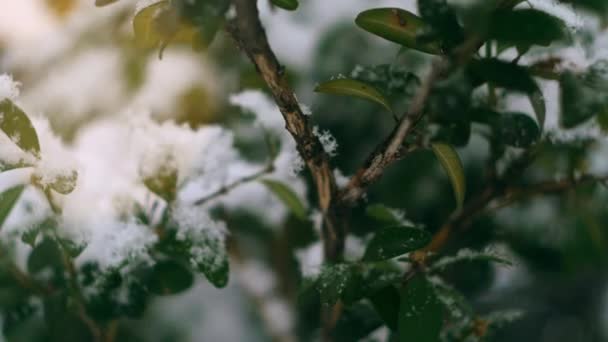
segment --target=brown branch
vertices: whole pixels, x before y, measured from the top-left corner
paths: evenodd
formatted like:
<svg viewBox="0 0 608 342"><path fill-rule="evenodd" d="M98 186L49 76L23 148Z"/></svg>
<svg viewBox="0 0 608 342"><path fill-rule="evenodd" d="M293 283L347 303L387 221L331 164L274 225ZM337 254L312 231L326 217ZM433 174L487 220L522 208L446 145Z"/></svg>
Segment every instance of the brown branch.
<svg viewBox="0 0 608 342"><path fill-rule="evenodd" d="M489 186L479 195L469 201L462 210L457 212L448 219L434 236L431 243L424 249L429 252L438 252L446 243L451 233L457 229L465 227L469 225L473 218L487 210L494 210L506 207L521 200L529 199L537 196L557 194L574 189L579 186L594 183L608 181L608 175L601 176L585 175L576 179L571 178L553 181L546 181L524 186ZM498 206L490 206L491 203L496 201L501 202Z"/></svg>
<svg viewBox="0 0 608 342"><path fill-rule="evenodd" d="M228 30L243 52L244 51L255 66L268 87L285 120L286 128L295 140L298 151L310 171L315 182L320 208L324 216L323 236L325 258L332 263L341 259L344 246L345 231L344 224L339 219L340 215L336 200L337 187L328 156L319 140L313 133L313 128L307 116L303 113L292 89L285 76L285 69L279 62L269 44L263 27L260 21L256 0L233 0L236 16L228 25Z"/></svg>

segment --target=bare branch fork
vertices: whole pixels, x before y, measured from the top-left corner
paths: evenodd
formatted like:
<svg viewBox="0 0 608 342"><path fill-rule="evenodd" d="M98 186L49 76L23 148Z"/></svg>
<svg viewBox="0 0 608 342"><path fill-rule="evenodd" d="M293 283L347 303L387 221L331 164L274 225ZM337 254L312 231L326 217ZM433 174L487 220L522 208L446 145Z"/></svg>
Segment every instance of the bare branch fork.
<svg viewBox="0 0 608 342"><path fill-rule="evenodd" d="M428 98L431 92L433 85L443 74L447 69L449 65L447 59L442 58L435 61L431 70L415 96L408 110L402 117L393 131L375 150L368 158L364 164L352 178L344 189L340 192L340 201L351 205L361 198L364 194L368 186L378 180L382 175L388 166L402 158L408 151L404 149L404 142L421 118Z"/></svg>

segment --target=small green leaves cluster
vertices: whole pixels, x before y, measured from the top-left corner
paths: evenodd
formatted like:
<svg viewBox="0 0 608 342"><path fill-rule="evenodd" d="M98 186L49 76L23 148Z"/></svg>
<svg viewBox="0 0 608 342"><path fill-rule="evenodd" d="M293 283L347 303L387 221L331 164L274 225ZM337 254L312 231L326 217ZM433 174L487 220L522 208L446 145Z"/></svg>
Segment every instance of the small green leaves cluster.
<svg viewBox="0 0 608 342"><path fill-rule="evenodd" d="M365 253L359 260L323 266L319 274L312 282L323 306L330 307L339 302L346 307L344 315L338 323L335 334L337 341L346 338L361 339L382 325L386 325L397 341L439 341L441 336L448 334L455 334L453 326L463 323L459 332L472 329L475 321L481 319L465 300L463 294L445 284L441 278L442 274L455 265L461 263L494 263L511 265L510 261L491 251L481 251L461 250L456 255L441 258L429 257L422 265L420 257L431 241L431 234L426 230L406 222L395 211L380 204L367 206L367 214L379 227L366 243ZM401 269L404 263L411 272L405 279ZM484 320L490 327L493 323L488 320Z"/></svg>

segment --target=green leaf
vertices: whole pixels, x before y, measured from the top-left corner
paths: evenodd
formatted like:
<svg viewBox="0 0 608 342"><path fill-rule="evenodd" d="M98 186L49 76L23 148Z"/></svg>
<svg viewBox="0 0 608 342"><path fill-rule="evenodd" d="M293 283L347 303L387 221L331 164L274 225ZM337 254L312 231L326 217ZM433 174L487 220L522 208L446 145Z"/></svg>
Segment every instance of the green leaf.
<svg viewBox="0 0 608 342"><path fill-rule="evenodd" d="M435 155L448 175L450 179L454 192L458 207L462 207L464 201L466 190L466 186L464 174L464 169L461 161L457 153L453 147L449 145L441 143L430 144Z"/></svg>
<svg viewBox="0 0 608 342"><path fill-rule="evenodd" d="M530 146L537 141L540 136L540 130L537 125L531 117L522 113L502 113L495 124L495 128L502 142L508 145L520 148L525 148Z"/></svg>
<svg viewBox="0 0 608 342"><path fill-rule="evenodd" d="M458 263L467 262L494 262L505 265L510 266L513 264L508 260L489 251L484 252L480 252L474 251L467 249L460 249L456 255L444 257L435 261L428 269L429 272L436 272L445 270L448 267Z"/></svg>
<svg viewBox="0 0 608 342"><path fill-rule="evenodd" d="M154 266L148 283L148 287L151 292L158 295L168 295L180 293L190 288L194 282L194 276L188 269L177 262L170 260L156 262Z"/></svg>
<svg viewBox="0 0 608 342"><path fill-rule="evenodd" d="M399 291L393 286L388 286L370 295L369 298L377 312L391 330L397 330L398 324L399 307L400 301Z"/></svg>
<svg viewBox="0 0 608 342"><path fill-rule="evenodd" d="M339 342L370 341L366 338L374 331L381 327L383 323L374 310L367 302L358 302L353 305L345 307L341 314L334 330L331 335L331 341Z"/></svg>
<svg viewBox="0 0 608 342"><path fill-rule="evenodd" d="M545 99L542 92L540 88L537 88L537 90L528 95L530 101L532 106L539 126L541 131L543 130L545 122L546 112L546 106Z"/></svg>
<svg viewBox="0 0 608 342"><path fill-rule="evenodd" d="M381 261L393 258L421 248L425 246L430 242L431 238L429 233L421 229L411 227L399 226L393 226L379 230L368 244L364 255L363 260L368 261Z"/></svg>
<svg viewBox="0 0 608 342"><path fill-rule="evenodd" d="M339 78L322 83L315 88L315 92L330 94L353 96L369 100L378 103L391 113L394 113L387 99L375 88L367 84L357 80L345 78Z"/></svg>
<svg viewBox="0 0 608 342"><path fill-rule="evenodd" d="M35 245L36 240L41 230L36 227L34 227L28 229L22 233L21 238L22 242L23 242L29 245L33 248Z"/></svg>
<svg viewBox="0 0 608 342"><path fill-rule="evenodd" d="M17 145L23 150L31 153L36 156L40 156L40 146L37 134L28 116L18 107L9 100L5 99L0 104L0 129Z"/></svg>
<svg viewBox="0 0 608 342"><path fill-rule="evenodd" d="M515 64L506 62L493 58L475 59L469 63L468 70L470 76L476 81L483 83L490 83L496 86L512 90L520 91L529 94L533 93L538 90L537 84L529 73L527 69Z"/></svg>
<svg viewBox="0 0 608 342"><path fill-rule="evenodd" d="M46 238L38 245L33 249L28 258L27 263L28 271L32 274L37 273L49 268L53 270L57 270L63 268L63 255L59 246L55 241L49 238Z"/></svg>
<svg viewBox="0 0 608 342"><path fill-rule="evenodd" d="M286 185L280 182L266 179L261 182L282 201L291 211L295 216L303 220L307 220L307 211L304 205L300 200L293 190L292 190Z"/></svg>
<svg viewBox="0 0 608 342"><path fill-rule="evenodd" d="M195 51L204 49L212 43L217 33L222 27L226 19L226 14L232 2L224 0L172 0L171 3L180 15L181 20L184 24L194 26L199 33L197 37L192 44Z"/></svg>
<svg viewBox="0 0 608 342"><path fill-rule="evenodd" d="M417 2L419 11L418 11L423 19L433 27L433 37L436 32L448 49L455 47L461 44L464 39L464 34L454 10L448 3L446 0L418 0Z"/></svg>
<svg viewBox="0 0 608 342"><path fill-rule="evenodd" d="M545 12L533 9L518 9L512 10L498 11L493 15L488 34L488 38L497 40L501 42L516 45L537 45L548 46L553 42L562 39L566 37L566 28L563 21Z"/></svg>
<svg viewBox="0 0 608 342"><path fill-rule="evenodd" d="M208 281L218 288L223 288L228 284L229 276L229 261L227 255L223 254L216 257L211 260L203 260L198 263L200 271L204 274Z"/></svg>
<svg viewBox="0 0 608 342"><path fill-rule="evenodd" d="M397 225L400 223L400 219L396 214L395 216L395 211L389 208L382 204L373 204L366 207L366 215L371 218L389 225Z"/></svg>
<svg viewBox="0 0 608 342"><path fill-rule="evenodd" d="M321 303L326 306L331 306L343 297L355 284L357 278L354 265L348 264L335 264L331 265L325 265L322 269L316 281L316 288L320 295Z"/></svg>
<svg viewBox="0 0 608 342"><path fill-rule="evenodd" d="M116 2L120 0L95 0L95 6L100 7L106 6Z"/></svg>
<svg viewBox="0 0 608 342"><path fill-rule="evenodd" d="M274 5L283 9L293 11L297 9L299 5L298 0L271 0Z"/></svg>
<svg viewBox="0 0 608 342"><path fill-rule="evenodd" d="M0 195L0 230L6 220L25 188L24 184L7 190Z"/></svg>
<svg viewBox="0 0 608 342"><path fill-rule="evenodd" d="M398 326L399 334L399 341L404 342L440 342L440 331L442 327L442 306L436 295L433 287L423 275L417 275L406 284L400 291L400 306Z"/></svg>
<svg viewBox="0 0 608 342"><path fill-rule="evenodd" d="M137 12L133 20L133 27L136 45L141 48L160 48L161 55L163 50L170 42L185 43L190 43L195 49L201 40L200 31L190 23L185 21L171 4L169 0L164 0L145 7Z"/></svg>
<svg viewBox="0 0 608 342"><path fill-rule="evenodd" d="M86 243L80 243L64 238L59 238L58 241L65 253L72 258L76 258L83 252L86 247Z"/></svg>
<svg viewBox="0 0 608 342"><path fill-rule="evenodd" d="M400 44L409 48L432 54L441 54L441 44L437 41L422 41L420 36L429 32L429 26L419 17L407 11L397 8L377 8L361 12L357 17L355 21L358 26L367 31L390 41Z"/></svg>
<svg viewBox="0 0 608 342"><path fill-rule="evenodd" d="M435 292L439 301L441 302L447 312L452 318L457 320L466 321L466 318L473 318L475 314L474 310L463 294L450 286L442 282L433 284Z"/></svg>
<svg viewBox="0 0 608 342"><path fill-rule="evenodd" d="M152 192L164 199L167 203L171 203L175 200L177 193L177 189L178 175L177 168L173 166L172 160L167 160L154 174L144 177L143 181L145 186Z"/></svg>
<svg viewBox="0 0 608 342"><path fill-rule="evenodd" d="M227 285L229 277L229 260L224 239L224 234L215 228L206 227L201 223L192 222L192 225L185 227L179 227L171 226L176 222L172 222L164 233L164 237L159 242L156 248L162 253L180 261L190 263L191 267L204 274L208 281L216 287L221 288ZM182 230L183 236L178 237L178 230Z"/></svg>

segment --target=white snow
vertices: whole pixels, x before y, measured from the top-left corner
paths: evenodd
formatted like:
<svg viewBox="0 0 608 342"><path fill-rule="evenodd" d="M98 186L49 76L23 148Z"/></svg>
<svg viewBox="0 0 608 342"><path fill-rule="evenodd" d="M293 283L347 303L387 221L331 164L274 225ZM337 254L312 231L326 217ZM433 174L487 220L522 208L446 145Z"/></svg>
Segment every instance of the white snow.
<svg viewBox="0 0 608 342"><path fill-rule="evenodd" d="M19 87L21 85L13 80L12 76L5 74L0 74L0 102L6 99L13 101L19 96Z"/></svg>

